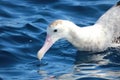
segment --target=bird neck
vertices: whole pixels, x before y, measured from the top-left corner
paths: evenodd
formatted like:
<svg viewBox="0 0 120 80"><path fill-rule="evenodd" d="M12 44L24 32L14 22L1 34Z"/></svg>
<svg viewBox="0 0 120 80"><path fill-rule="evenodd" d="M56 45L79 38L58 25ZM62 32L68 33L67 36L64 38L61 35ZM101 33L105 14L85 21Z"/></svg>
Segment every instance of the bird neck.
<svg viewBox="0 0 120 80"><path fill-rule="evenodd" d="M77 47L76 45L77 45L77 43L80 44L82 42L81 40L82 40L82 36L81 35L82 35L82 32L81 32L82 28L77 26L77 25L75 25L69 28L69 32L68 35L66 36L66 38L71 44L75 45ZM78 46L80 46L78 45Z"/></svg>
<svg viewBox="0 0 120 80"><path fill-rule="evenodd" d="M69 34L67 38L67 40L80 50L88 50L89 51L102 50L103 47L106 41L104 38L105 36L104 32L101 27L102 26L96 25L92 25L94 26L82 27L75 26L70 29Z"/></svg>

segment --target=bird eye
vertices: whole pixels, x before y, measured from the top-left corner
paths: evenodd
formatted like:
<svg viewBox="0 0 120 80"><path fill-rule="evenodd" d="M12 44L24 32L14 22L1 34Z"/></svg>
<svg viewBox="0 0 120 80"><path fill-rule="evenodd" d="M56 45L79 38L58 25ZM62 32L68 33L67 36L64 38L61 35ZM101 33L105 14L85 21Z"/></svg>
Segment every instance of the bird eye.
<svg viewBox="0 0 120 80"><path fill-rule="evenodd" d="M52 32L57 32L59 30L56 29Z"/></svg>

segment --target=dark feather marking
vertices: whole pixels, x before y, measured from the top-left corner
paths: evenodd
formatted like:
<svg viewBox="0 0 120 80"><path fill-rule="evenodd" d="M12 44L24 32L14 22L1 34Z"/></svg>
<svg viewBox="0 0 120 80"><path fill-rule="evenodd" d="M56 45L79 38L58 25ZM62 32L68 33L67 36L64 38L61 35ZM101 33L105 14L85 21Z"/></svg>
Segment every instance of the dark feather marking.
<svg viewBox="0 0 120 80"><path fill-rule="evenodd" d="M120 6L120 1L118 1L116 5L116 6Z"/></svg>
<svg viewBox="0 0 120 80"><path fill-rule="evenodd" d="M117 43L120 44L120 37L116 37L118 38L114 39L113 43Z"/></svg>

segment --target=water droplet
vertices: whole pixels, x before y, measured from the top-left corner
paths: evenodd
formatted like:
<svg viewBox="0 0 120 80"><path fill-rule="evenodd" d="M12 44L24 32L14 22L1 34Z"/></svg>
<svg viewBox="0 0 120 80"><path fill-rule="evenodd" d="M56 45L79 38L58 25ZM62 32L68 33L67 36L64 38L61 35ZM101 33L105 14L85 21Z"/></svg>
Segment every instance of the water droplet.
<svg viewBox="0 0 120 80"><path fill-rule="evenodd" d="M32 41L33 40L29 40L30 44Z"/></svg>

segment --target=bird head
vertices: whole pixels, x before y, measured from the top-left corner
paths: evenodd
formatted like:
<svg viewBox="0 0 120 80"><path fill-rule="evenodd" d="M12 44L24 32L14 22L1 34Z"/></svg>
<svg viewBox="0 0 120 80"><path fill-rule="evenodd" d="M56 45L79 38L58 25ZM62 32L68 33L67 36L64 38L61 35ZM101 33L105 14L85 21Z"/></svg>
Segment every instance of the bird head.
<svg viewBox="0 0 120 80"><path fill-rule="evenodd" d="M55 21L49 25L49 27L47 29L47 34L45 42L43 46L38 52L37 56L39 57L37 58L41 60L42 59L44 55L54 43L60 39L65 38L69 35L69 26L74 23L71 22L66 20L57 20Z"/></svg>

